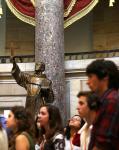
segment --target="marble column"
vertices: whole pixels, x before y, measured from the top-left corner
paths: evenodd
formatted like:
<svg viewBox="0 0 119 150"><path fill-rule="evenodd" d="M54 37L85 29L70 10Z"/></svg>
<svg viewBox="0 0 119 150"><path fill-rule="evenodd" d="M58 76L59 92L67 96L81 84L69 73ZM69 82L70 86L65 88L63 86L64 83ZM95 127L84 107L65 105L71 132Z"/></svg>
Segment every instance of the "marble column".
<svg viewBox="0 0 119 150"><path fill-rule="evenodd" d="M64 25L63 20L64 22L63 13L64 15L63 8L63 0L36 0L36 22L35 51L35 61L37 62L41 61L45 63L46 65L46 72L47 76L52 82L53 90L55 98L55 100L54 104L59 107L60 110L64 120L65 121L66 108L65 101L65 87L64 68Z"/></svg>
<svg viewBox="0 0 119 150"><path fill-rule="evenodd" d="M1 55L5 56L6 54L5 50L6 38L6 6L5 1L1 1L2 6L3 10L3 14L0 19L0 55Z"/></svg>

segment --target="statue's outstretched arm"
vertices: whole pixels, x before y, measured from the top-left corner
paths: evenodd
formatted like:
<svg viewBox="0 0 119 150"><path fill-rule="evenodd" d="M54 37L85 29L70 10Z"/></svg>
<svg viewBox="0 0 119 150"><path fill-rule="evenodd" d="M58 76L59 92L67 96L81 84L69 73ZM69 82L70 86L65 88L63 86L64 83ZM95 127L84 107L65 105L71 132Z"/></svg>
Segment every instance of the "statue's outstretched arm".
<svg viewBox="0 0 119 150"><path fill-rule="evenodd" d="M11 70L12 75L16 81L17 83L18 84L23 87L26 88L28 87L26 87L28 82L29 82L30 76L29 74L22 72L21 71L15 60L15 57L13 57L12 60L13 65L12 72Z"/></svg>

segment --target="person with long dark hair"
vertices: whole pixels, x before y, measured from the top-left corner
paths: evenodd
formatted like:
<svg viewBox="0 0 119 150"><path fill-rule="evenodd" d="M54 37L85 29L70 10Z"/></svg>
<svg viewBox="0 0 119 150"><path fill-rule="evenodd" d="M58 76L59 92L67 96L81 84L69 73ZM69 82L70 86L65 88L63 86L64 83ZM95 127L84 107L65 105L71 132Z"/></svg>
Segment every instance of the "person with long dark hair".
<svg viewBox="0 0 119 150"><path fill-rule="evenodd" d="M6 121L6 127L12 131L10 134L9 141L9 150L34 150L35 148L35 125L34 120L30 112L29 112L22 106L15 106L13 107L12 107L8 116L8 119Z"/></svg>
<svg viewBox="0 0 119 150"><path fill-rule="evenodd" d="M55 106L53 105L47 104L42 106L41 106L39 111L38 120L39 121L42 134L41 136L43 137L42 140L41 144L40 145L40 150L64 150L64 148L65 142L64 144L63 128L62 121L59 109Z"/></svg>
<svg viewBox="0 0 119 150"><path fill-rule="evenodd" d="M78 132L82 126L83 126L84 122L80 117L79 115L74 115L74 116L70 118L66 127L65 134L65 150L78 150L82 149L80 147L80 134Z"/></svg>

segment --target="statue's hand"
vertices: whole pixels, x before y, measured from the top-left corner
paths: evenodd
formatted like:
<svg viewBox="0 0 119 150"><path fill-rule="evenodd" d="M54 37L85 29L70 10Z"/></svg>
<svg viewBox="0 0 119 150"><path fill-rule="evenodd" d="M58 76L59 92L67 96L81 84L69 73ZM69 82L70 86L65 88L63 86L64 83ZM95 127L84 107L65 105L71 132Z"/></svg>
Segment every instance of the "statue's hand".
<svg viewBox="0 0 119 150"><path fill-rule="evenodd" d="M10 44L11 48L11 51L10 62L13 63L15 62L15 54L14 50L13 46L14 48L14 43L12 43Z"/></svg>
<svg viewBox="0 0 119 150"><path fill-rule="evenodd" d="M13 56L10 57L10 62L13 63L15 63L15 57Z"/></svg>

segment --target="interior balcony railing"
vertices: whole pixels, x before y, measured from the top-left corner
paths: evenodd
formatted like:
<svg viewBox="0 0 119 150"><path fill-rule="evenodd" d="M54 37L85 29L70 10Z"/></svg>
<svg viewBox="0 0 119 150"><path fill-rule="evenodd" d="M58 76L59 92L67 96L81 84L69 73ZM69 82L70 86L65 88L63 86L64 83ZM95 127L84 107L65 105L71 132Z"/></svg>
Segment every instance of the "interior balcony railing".
<svg viewBox="0 0 119 150"><path fill-rule="evenodd" d="M104 58L106 58L119 57L119 49L115 49L117 50L103 50L99 51L83 52L67 53L65 53L65 61L70 60L76 60L89 59ZM21 63L34 62L35 60L35 56L33 55L19 55L15 56L15 58L16 62ZM0 56L0 63L10 63L10 56Z"/></svg>

